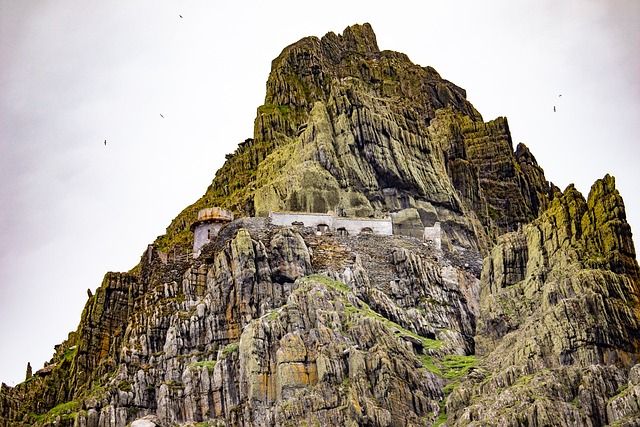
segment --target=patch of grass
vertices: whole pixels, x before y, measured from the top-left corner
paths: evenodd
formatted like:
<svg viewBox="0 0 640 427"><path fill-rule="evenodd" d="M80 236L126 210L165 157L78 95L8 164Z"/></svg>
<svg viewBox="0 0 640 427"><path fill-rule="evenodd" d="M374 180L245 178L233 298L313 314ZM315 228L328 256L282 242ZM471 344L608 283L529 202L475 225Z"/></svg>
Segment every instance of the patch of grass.
<svg viewBox="0 0 640 427"><path fill-rule="evenodd" d="M442 390L445 395L447 396L455 389L460 385L460 382L457 380L447 384Z"/></svg>
<svg viewBox="0 0 640 427"><path fill-rule="evenodd" d="M445 378L450 379L458 379L468 371L471 367L475 366L478 362L478 358L473 355L466 356L454 355L448 355L443 358L442 363L445 369L444 374Z"/></svg>
<svg viewBox="0 0 640 427"><path fill-rule="evenodd" d="M440 410L438 417L434 423L433 426L434 427L440 426L446 423L447 419L445 404L446 404L446 399L443 399L443 400L439 402Z"/></svg>
<svg viewBox="0 0 640 427"><path fill-rule="evenodd" d="M278 318L279 314L279 312L284 306L278 308L273 310L269 313L268 313L266 317L267 321L272 321Z"/></svg>
<svg viewBox="0 0 640 427"><path fill-rule="evenodd" d="M442 425L446 423L447 419L447 416L445 412L440 412L438 417L433 425L433 427L437 427Z"/></svg>
<svg viewBox="0 0 640 427"><path fill-rule="evenodd" d="M443 376L443 374L439 366L437 365L432 357L428 355L419 355L418 358L427 371L428 371L432 373L441 377Z"/></svg>
<svg viewBox="0 0 640 427"><path fill-rule="evenodd" d="M191 365L193 367L206 367L209 372L213 372L215 366L217 361L215 360L205 360L207 361L202 361L196 362Z"/></svg>
<svg viewBox="0 0 640 427"><path fill-rule="evenodd" d="M225 424L222 424L217 421L204 421L194 424L194 427L215 427L222 426Z"/></svg>
<svg viewBox="0 0 640 427"><path fill-rule="evenodd" d="M223 348L222 353L224 356L228 356L235 352L237 352L239 348L239 343L237 342L233 343L231 343L227 345Z"/></svg>
<svg viewBox="0 0 640 427"><path fill-rule="evenodd" d="M61 358L61 362L67 362L72 361L75 356L77 352L77 346L73 345L75 346L69 347L71 348L66 349Z"/></svg>
<svg viewBox="0 0 640 427"><path fill-rule="evenodd" d="M75 412L79 409L80 405L77 401L71 401L64 403L60 404L50 410L49 414L55 417L56 416L71 412Z"/></svg>
<svg viewBox="0 0 640 427"><path fill-rule="evenodd" d="M323 274L313 274L306 277L301 280L302 283L307 283L310 281L314 281L322 284L330 288L341 292L342 293L346 293L350 291L349 287L345 283L334 280L327 276Z"/></svg>
<svg viewBox="0 0 640 427"><path fill-rule="evenodd" d="M72 420L80 409L80 404L76 401L71 401L64 403L60 404L51 409L48 413L44 414L32 414L33 418L39 423L48 423L54 421L58 416L62 420Z"/></svg>
<svg viewBox="0 0 640 427"><path fill-rule="evenodd" d="M289 113L290 109L290 106L288 105L278 105L278 109L280 112L280 113L284 115Z"/></svg>
<svg viewBox="0 0 640 427"><path fill-rule="evenodd" d="M466 356L454 355L448 355L438 362L434 361L434 359L426 355L419 356L419 358L425 368L429 371L435 374L450 380L446 386L442 390L445 397L440 403L441 411L433 426L438 426L446 423L447 418L444 405L448 396L460 385L460 378L471 368L476 365L479 361L477 357L473 355Z"/></svg>
<svg viewBox="0 0 640 427"><path fill-rule="evenodd" d="M264 104L258 108L258 114L263 114L267 115L275 113L276 111L282 116L288 115L290 111L290 105Z"/></svg>
<svg viewBox="0 0 640 427"><path fill-rule="evenodd" d="M580 402L579 396L576 395L575 397L570 403L572 406L578 409L581 409L582 405L581 404L581 400Z"/></svg>
<svg viewBox="0 0 640 427"><path fill-rule="evenodd" d="M442 347L443 343L441 340L438 340L427 338L411 333L412 335L413 336L418 338L422 341L424 348L429 349L435 350L439 350Z"/></svg>
<svg viewBox="0 0 640 427"><path fill-rule="evenodd" d="M37 423L41 423L46 419L47 415L48 414L39 414L31 413L30 412L29 417L36 421Z"/></svg>
<svg viewBox="0 0 640 427"><path fill-rule="evenodd" d="M616 391L616 395L618 395L626 391L628 387L628 384L622 384Z"/></svg>
<svg viewBox="0 0 640 427"><path fill-rule="evenodd" d="M518 385L528 385L533 377L535 376L532 374L530 375L526 375L519 378L517 383L515 384Z"/></svg>

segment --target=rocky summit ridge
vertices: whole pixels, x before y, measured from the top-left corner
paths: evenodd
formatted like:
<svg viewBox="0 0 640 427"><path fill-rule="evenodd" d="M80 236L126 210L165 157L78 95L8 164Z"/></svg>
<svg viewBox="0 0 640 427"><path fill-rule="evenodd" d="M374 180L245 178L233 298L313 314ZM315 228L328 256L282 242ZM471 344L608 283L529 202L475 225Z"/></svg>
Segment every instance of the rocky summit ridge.
<svg viewBox="0 0 640 427"><path fill-rule="evenodd" d="M433 68L417 66L403 53L379 50L372 27L367 24L348 27L341 34L305 38L285 48L272 64L264 104L257 109L253 138L243 141L227 159L202 198L179 214L129 273L107 273L101 286L88 299L77 330L56 348L52 360L14 388L3 384L0 393L0 426L138 427L183 425L200 426L639 426L640 417L640 273L623 202L610 175L596 181L586 199L572 185L562 191L547 181L530 150L522 143L514 148L506 118L484 122L461 88L441 77ZM392 218L394 235L323 233L302 223L278 227L268 216L271 211L331 212L340 217ZM217 206L236 215L196 256L176 256L193 245L192 225L201 209ZM436 247L422 240L425 227L441 226L442 247Z"/></svg>

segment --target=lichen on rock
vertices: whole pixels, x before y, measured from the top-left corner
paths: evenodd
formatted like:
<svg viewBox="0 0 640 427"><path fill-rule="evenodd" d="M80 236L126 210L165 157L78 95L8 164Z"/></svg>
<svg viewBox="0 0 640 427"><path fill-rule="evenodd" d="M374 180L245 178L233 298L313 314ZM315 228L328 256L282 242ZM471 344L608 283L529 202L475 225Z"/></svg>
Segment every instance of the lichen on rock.
<svg viewBox="0 0 640 427"><path fill-rule="evenodd" d="M442 78L433 68L414 64L402 53L380 50L371 26L366 23L320 37L307 37L285 48L272 64L264 104L257 109L253 137L243 141L227 159L202 198L181 212L129 273L107 273L96 293L89 296L77 330L55 349L53 359L17 386L0 388L0 424L10 426L116 427L189 426L259 427L311 425L382 426L487 425L516 426L633 426L640 420L640 273L623 202L611 175L595 182L587 199L571 185L562 192L547 180L531 151L522 142L514 149L507 118L485 121L466 98L465 90ZM332 211L336 217L391 217L394 235L324 233L296 222L287 227L273 225L268 213L285 210L321 213ZM196 256L183 254L192 244L190 227L200 209L212 206L228 209L236 215ZM424 240L425 227L443 231L437 247Z"/></svg>
<svg viewBox="0 0 640 427"><path fill-rule="evenodd" d="M501 237L485 261L482 279L479 322L476 336L477 354L484 357L480 366L487 371L483 378L466 380L449 398L447 409L456 425L466 425L471 421L489 420L507 425L541 425L557 423L561 425L605 425L637 413L632 402L635 391L624 394L619 393L633 377L640 357L640 284L633 246L624 216L624 207L611 177L607 176L595 183L587 201L572 185L552 201L550 207L537 219L520 230ZM483 395L482 403L472 403L477 395ZM505 405L513 409L505 412Z"/></svg>

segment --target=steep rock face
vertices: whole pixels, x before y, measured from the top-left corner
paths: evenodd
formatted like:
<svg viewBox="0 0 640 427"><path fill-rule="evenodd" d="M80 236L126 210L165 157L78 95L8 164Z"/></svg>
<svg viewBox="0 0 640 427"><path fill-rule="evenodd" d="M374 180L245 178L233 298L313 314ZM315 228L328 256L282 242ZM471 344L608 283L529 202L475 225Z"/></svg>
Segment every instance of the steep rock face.
<svg viewBox="0 0 640 427"><path fill-rule="evenodd" d="M486 123L474 121L451 110L444 109L436 112L436 116L429 129L431 138L442 147L448 174L454 186L468 206L472 208L491 236L495 237L507 231L513 231L521 224L530 222L542 210L548 206L548 201L553 198L553 187L545 181L544 173L526 146L521 143L513 154L512 142L507 120L503 117Z"/></svg>
<svg viewBox="0 0 640 427"><path fill-rule="evenodd" d="M443 379L425 369L415 356L413 348L394 334L394 328L385 324L384 318L376 318L364 302L350 294L345 285L320 278L307 281L291 295L285 306L270 315L252 322L243 332L240 342L241 387L246 387L247 416L263 425L287 425L296 426L306 421L311 425L385 425L428 424L440 410L438 402L442 397Z"/></svg>
<svg viewBox="0 0 640 427"><path fill-rule="evenodd" d="M454 425L466 425L488 421L506 425L602 425L640 418L637 402L636 365L640 360L640 277L622 201L610 176L594 183L587 202L572 186L551 203L551 207L539 218L519 231L504 235L485 261L482 277L481 306L476 341L477 355L485 357L474 377L453 392L447 403L449 419L455 419Z"/></svg>
<svg viewBox="0 0 640 427"><path fill-rule="evenodd" d="M19 395L21 388L3 390L3 415L8 420L34 423L40 413L40 424L121 427L139 418L162 425L210 420L228 426L254 426L297 425L304 419L311 425L370 425L374 426L431 425L442 413L443 388L457 371L451 360L473 363L475 314L466 299L477 299L478 281L471 267L466 268L445 253L437 253L413 237L368 235L347 237L317 236L313 230L272 227L267 219L249 218L235 221L223 228L217 241L206 247L200 259L163 263L154 247L147 250L135 281L128 275L107 274L101 289L88 301L66 369L70 392L41 407L26 410L20 399L37 401L48 389L41 389L41 377L29 382L30 398Z"/></svg>
<svg viewBox="0 0 640 427"><path fill-rule="evenodd" d="M102 381L110 375L115 367L133 300L145 290L139 285L137 276L129 273L111 273L106 274L101 286L87 301L78 330L70 334L68 340L57 346L53 358L40 370L14 389L2 388L6 393L0 393L0 421L18 421L33 422L32 415L45 413L60 402L74 402L70 409L77 410L77 396L85 395L92 390L96 382Z"/></svg>
<svg viewBox="0 0 640 427"><path fill-rule="evenodd" d="M547 203L551 188L530 152L523 146L514 151L506 118L486 123L466 98L465 90L442 78L433 68L413 64L405 54L379 50L372 28L366 24L348 27L341 36L330 32L322 38L309 37L289 46L273 61L264 105L258 108L253 138L242 143L219 172L204 197L185 211L170 226L160 245L170 245L185 239L188 227L200 207L213 204L234 210L237 214L265 216L271 210L332 211L349 216L380 216L410 208L418 211L422 226L431 226L436 221L442 222L448 242L456 246L477 249L486 248L487 240L533 219Z"/></svg>
<svg viewBox="0 0 640 427"><path fill-rule="evenodd" d="M123 273L108 273L105 277L101 286L86 304L80 325L77 332L78 339L75 344L77 348L72 368L73 388L77 393L91 388L92 381L108 373L113 369L119 351L121 347L130 311L133 307L135 298L143 294L145 290L143 285L139 284L137 275Z"/></svg>
<svg viewBox="0 0 640 427"><path fill-rule="evenodd" d="M101 287L87 302L78 330L59 346L50 362L20 385L0 388L0 426L148 427L180 425L253 426L326 425L409 426L458 425L549 426L636 426L640 417L640 274L622 200L609 176L595 183L587 200L571 186L563 193L547 182L529 149L520 143L514 152L506 118L485 122L466 99L464 90L441 78L432 68L413 65L404 54L379 50L371 27L363 24L319 39L311 37L287 47L273 62L264 105L258 109L253 138L241 143L220 169L204 197L183 211L129 273L107 273ZM395 236L335 236L304 227L275 227L266 217L241 218L226 225L196 259L179 255L192 244L189 226L199 209L211 205L231 209L241 216L283 209L365 216L393 215ZM424 226L439 220L445 233L441 251L418 239Z"/></svg>

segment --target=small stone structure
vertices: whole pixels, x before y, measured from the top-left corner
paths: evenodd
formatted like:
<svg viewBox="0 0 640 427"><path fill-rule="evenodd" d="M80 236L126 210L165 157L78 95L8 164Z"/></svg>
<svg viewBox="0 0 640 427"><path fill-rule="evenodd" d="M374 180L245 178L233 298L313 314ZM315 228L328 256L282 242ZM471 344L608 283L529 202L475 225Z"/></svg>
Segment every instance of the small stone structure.
<svg viewBox="0 0 640 427"><path fill-rule="evenodd" d="M424 232L423 241L430 244L438 251L440 251L442 247L442 235L440 223L436 222L433 227L425 227Z"/></svg>
<svg viewBox="0 0 640 427"><path fill-rule="evenodd" d="M310 227L314 229L318 235L333 233L339 236L354 236L362 234L393 235L393 229L392 218L358 218L338 217L334 213L276 212L271 211L268 215L273 225L288 227L289 226ZM193 255L194 259L200 255L201 249L204 245L211 242L218 234L222 226L234 220L234 216L232 212L216 207L211 207L199 211L197 220L191 225L191 229L194 233ZM436 222L433 227L424 227L423 241L439 252L442 246L442 233L440 223Z"/></svg>
<svg viewBox="0 0 640 427"><path fill-rule="evenodd" d="M199 211L197 219L191 226L191 229L194 233L193 256L195 258L200 255L200 249L206 244L211 242L217 235L221 227L234 219L234 216L232 212L216 207L210 207Z"/></svg>
<svg viewBox="0 0 640 427"><path fill-rule="evenodd" d="M323 234L330 232L343 236L364 234L368 233L380 235L392 235L393 231L391 218L376 219L374 218L356 218L338 217L331 213L280 212L270 212L269 216L272 220L272 224L282 226L299 226L312 227L316 229L316 233Z"/></svg>

